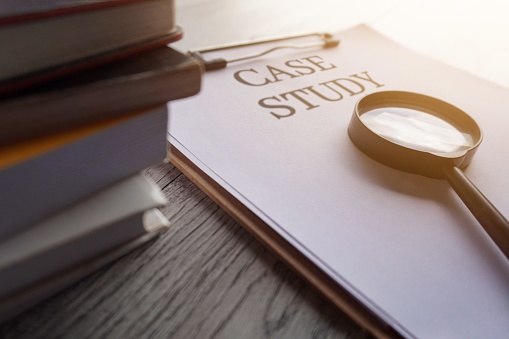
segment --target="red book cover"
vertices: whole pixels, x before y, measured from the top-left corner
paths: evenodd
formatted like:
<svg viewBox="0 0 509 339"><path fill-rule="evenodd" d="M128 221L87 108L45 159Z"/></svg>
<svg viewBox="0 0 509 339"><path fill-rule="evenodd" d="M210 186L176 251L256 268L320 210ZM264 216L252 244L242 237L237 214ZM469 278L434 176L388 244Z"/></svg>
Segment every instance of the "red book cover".
<svg viewBox="0 0 509 339"><path fill-rule="evenodd" d="M39 20L53 17L73 14L86 11L92 11L117 6L122 6L134 3L153 1L151 0L26 0L22 1L16 0L3 0L0 6L0 26L14 24L26 21Z"/></svg>
<svg viewBox="0 0 509 339"><path fill-rule="evenodd" d="M0 3L0 45L7 47L0 56L0 97L5 97L29 88L110 62L163 46L180 39L183 31L175 25L174 0L29 0L21 2L14 0L7 0Z"/></svg>

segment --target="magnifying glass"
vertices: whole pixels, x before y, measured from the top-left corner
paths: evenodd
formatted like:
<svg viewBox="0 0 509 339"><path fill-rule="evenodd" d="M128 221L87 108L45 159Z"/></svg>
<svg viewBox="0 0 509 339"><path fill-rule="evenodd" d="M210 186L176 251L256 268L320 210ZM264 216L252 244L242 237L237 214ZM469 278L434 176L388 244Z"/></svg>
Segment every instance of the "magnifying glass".
<svg viewBox="0 0 509 339"><path fill-rule="evenodd" d="M355 145L367 155L380 163L399 170L438 179L446 179L457 194L508 259L509 259L509 222L467 177L462 170L468 166L482 140L482 131L474 120L460 109L439 99L416 93L397 91L383 91L370 94L360 99L356 104L348 130L350 138Z"/></svg>

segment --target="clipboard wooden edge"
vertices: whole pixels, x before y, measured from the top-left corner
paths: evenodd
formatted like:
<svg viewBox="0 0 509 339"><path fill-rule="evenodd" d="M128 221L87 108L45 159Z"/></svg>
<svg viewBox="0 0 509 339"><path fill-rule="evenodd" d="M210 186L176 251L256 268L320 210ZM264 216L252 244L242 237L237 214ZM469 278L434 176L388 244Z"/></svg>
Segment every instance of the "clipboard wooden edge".
<svg viewBox="0 0 509 339"><path fill-rule="evenodd" d="M402 338L401 334L364 306L348 292L334 281L325 273L317 267L303 254L296 249L248 208L241 203L220 185L202 171L175 147L168 142L169 161L204 192L208 196L281 260L301 277L315 288L338 308L353 319L357 323L378 338Z"/></svg>

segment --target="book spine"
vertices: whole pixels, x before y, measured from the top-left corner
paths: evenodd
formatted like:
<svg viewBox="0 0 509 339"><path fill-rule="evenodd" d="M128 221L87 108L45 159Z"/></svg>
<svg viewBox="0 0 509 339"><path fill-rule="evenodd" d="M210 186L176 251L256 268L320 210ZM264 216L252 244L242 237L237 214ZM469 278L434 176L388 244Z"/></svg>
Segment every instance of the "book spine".
<svg viewBox="0 0 509 339"><path fill-rule="evenodd" d="M138 115L133 118L100 132L62 147L52 152L44 154L18 165L6 169L0 172L0 213L2 217L2 224L0 228L0 238L19 230L59 210L76 202L80 199L139 171L149 166L163 162L166 157L167 105L164 105ZM25 206L29 206L28 212Z"/></svg>

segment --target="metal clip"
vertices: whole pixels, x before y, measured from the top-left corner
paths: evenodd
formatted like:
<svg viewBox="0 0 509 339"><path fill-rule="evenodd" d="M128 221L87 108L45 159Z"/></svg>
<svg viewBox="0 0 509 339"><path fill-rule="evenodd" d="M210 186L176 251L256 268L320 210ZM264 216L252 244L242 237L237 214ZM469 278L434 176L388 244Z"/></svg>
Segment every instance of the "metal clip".
<svg viewBox="0 0 509 339"><path fill-rule="evenodd" d="M280 49L304 49L316 47L327 48L333 48L339 45L340 41L336 39L329 33L309 33L305 34L259 40L252 41L202 49L198 50L192 50L188 52L189 55L196 58L203 64L206 71L226 68L227 64L259 57ZM228 60L221 58L206 60L202 55L206 53L236 48L256 45L281 41L285 41L300 38L309 37L313 36L317 36L321 41L305 44L285 44L279 45L259 53L255 54Z"/></svg>

